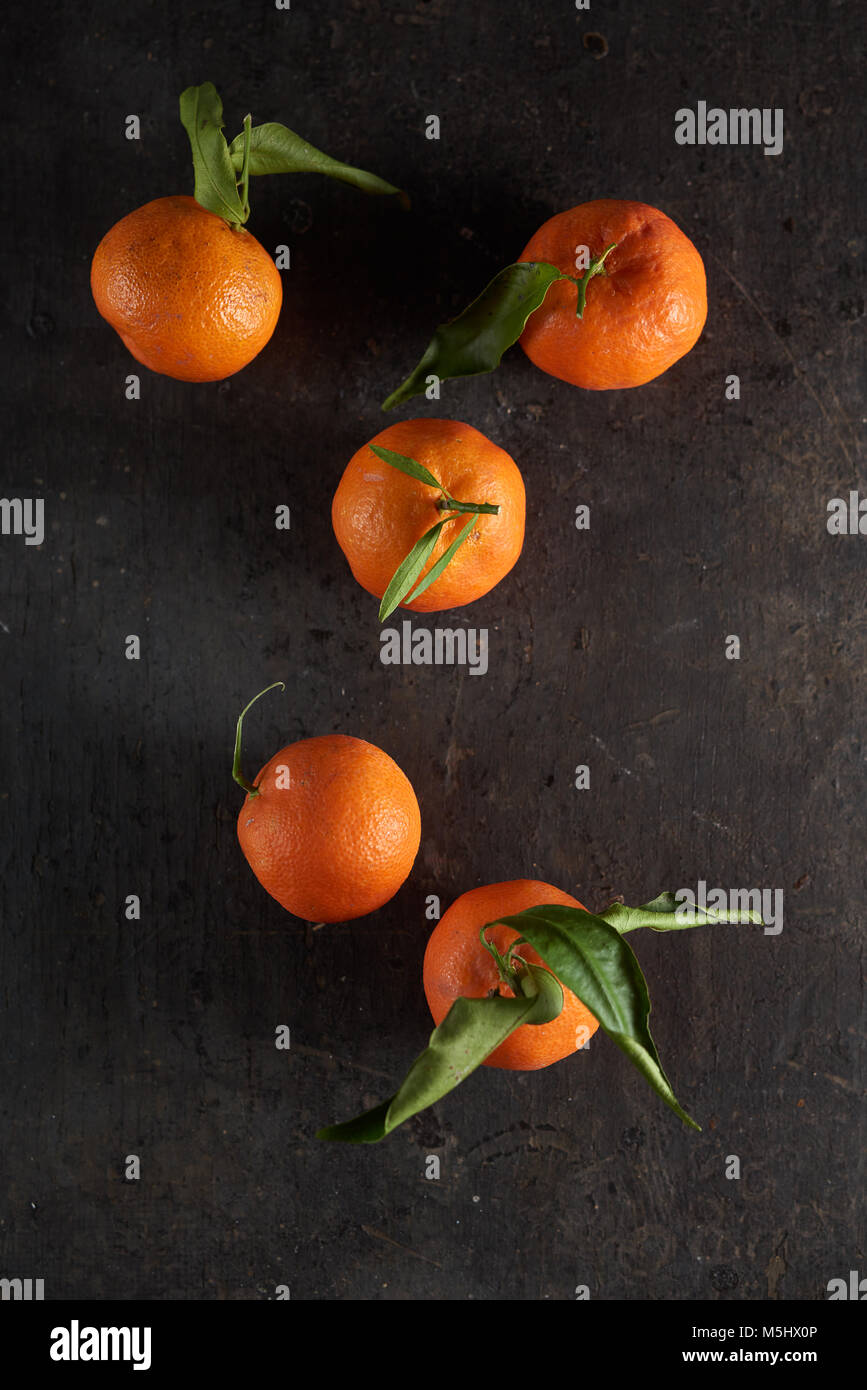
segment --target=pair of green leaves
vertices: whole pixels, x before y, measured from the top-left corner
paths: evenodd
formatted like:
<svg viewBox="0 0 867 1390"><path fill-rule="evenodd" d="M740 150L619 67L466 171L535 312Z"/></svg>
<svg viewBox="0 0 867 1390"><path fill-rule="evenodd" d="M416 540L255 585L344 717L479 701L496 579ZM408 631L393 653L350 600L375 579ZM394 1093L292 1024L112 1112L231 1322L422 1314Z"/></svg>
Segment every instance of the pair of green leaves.
<svg viewBox="0 0 867 1390"><path fill-rule="evenodd" d="M249 114L245 119L243 130L229 145L225 139L222 103L213 82L185 89L180 98L180 119L190 138L194 165L196 202L234 226L242 226L249 219L248 182L251 175L302 172L320 173L351 184L368 193L395 197L406 207L409 201L401 190L374 175L332 159L283 125L269 122L253 128Z"/></svg>
<svg viewBox="0 0 867 1390"><path fill-rule="evenodd" d="M759 914L747 911L728 913L698 908L685 912L672 893L664 893L649 903L634 909L615 903L601 915L562 905L542 905L498 920L520 932L520 938L534 948L547 968L519 963L516 997L459 998L432 1034L426 1050L417 1058L395 1096L352 1120L319 1130L319 1139L359 1143L376 1143L411 1116L442 1098L493 1052L518 1026L549 1022L559 1014L564 999L558 981L580 999L662 1099L689 1127L700 1129L678 1102L662 1066L648 1023L650 1004L647 986L637 960L624 935L641 927L664 933L709 923L763 923Z"/></svg>
<svg viewBox="0 0 867 1390"><path fill-rule="evenodd" d="M400 386L387 397L381 408L386 411L414 396L426 392L431 375L440 380L489 373L498 366L504 353L521 335L531 314L541 306L552 284L565 278L577 285L576 317L582 320L586 304L587 286L595 275L606 275L605 260L617 244L612 242L599 256L591 260L582 276L572 276L547 262L522 262L509 265L495 276L477 298L454 319L438 327L418 365Z"/></svg>
<svg viewBox="0 0 867 1390"><path fill-rule="evenodd" d="M379 611L379 620L384 622L409 595L414 599L422 593L440 576L469 535L479 513L498 514L498 504L461 502L450 497L441 483L424 465L409 457L377 445L370 445L371 451L385 463L440 492L441 497L437 505L445 514L442 520L434 524L415 544L396 570L382 598ZM470 513L469 519L455 538L421 581L417 582L435 548L444 527L463 513Z"/></svg>

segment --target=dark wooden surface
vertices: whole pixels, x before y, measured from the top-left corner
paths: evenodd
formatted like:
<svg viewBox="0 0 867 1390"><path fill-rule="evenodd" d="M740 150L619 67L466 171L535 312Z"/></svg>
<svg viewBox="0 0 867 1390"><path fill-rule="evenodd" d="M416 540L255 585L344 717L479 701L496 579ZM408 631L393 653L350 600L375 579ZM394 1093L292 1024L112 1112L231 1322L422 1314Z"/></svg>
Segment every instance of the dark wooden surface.
<svg viewBox="0 0 867 1390"><path fill-rule="evenodd" d="M827 535L826 501L866 482L858 461L864 205L856 100L857 6L807 3L665 4L408 2L178 5L93 3L4 18L12 128L3 249L7 416L3 495L45 497L47 538L39 549L3 535L2 1023L3 1027L1 1275L45 1277L48 1298L261 1299L288 1283L294 1299L570 1299L580 1283L597 1299L823 1299L828 1279L866 1268L859 1209L863 1021L865 538ZM442 402L402 409L468 420L514 454L528 485L526 550L512 576L474 607L421 622L489 628L490 673L380 665L375 605L353 581L330 530L330 496L351 453L386 423L378 404L415 361L435 324L463 305L551 213L601 195L657 204L695 240L708 266L710 317L697 349L661 380L633 392L586 394L538 373L516 349L494 376L447 385ZM634 941L654 999L653 1032L678 1094L705 1128L688 1133L600 1033L587 1053L537 1075L484 1071L378 1148L325 1147L313 1130L388 1095L431 1027L421 988L425 898L519 875L545 878L597 908L697 882L786 890L783 933L728 928ZM292 245L281 324L261 358L225 385L189 386L142 371L141 401L123 398L132 362L89 298L89 257L111 223L149 198L192 189L187 144L175 112L181 88L210 78L220 87L231 134L249 109L410 190L411 215L314 177L258 181L250 226L267 247ZM286 741L335 730L381 744L411 776L423 810L422 848L410 881L379 914L318 931L286 915L255 883L234 837L240 793L229 777L234 718L251 694L277 678L288 683L249 719L247 764L254 770ZM698 102L785 109L785 152L675 145L674 110ZM141 1155L141 1181L124 1181L124 1157ZM579 502L593 509L589 534L572 526ZM293 509L288 534L271 524L278 503ZM576 764L590 764L591 790L572 788ZM124 920L126 895L141 895L141 921ZM123 138L127 114L141 115L141 141ZM741 401L723 399L727 374L741 376ZM141 635L142 660L124 659L128 633ZM428 113L442 120L439 143L423 138ZM273 1047L279 1023L291 1026L291 1051ZM441 1157L441 1180L424 1179L426 1155ZM725 1180L725 1156L740 1156L742 1179ZM741 661L723 656L730 633L741 636Z"/></svg>

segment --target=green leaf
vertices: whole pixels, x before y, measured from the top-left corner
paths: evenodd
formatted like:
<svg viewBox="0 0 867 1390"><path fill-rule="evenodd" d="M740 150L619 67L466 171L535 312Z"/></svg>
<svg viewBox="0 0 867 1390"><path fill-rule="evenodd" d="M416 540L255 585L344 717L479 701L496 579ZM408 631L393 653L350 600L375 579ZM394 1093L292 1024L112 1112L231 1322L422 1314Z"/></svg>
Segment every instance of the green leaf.
<svg viewBox="0 0 867 1390"><path fill-rule="evenodd" d="M281 124L270 122L253 128L251 138L249 172L253 175L300 172L320 173L351 184L369 194L397 197L406 208L410 201L401 190L372 174L333 159L307 142L294 132ZM234 168L239 171L243 165L244 146L243 135L238 135L229 147L229 155Z"/></svg>
<svg viewBox="0 0 867 1390"><path fill-rule="evenodd" d="M380 459L396 469L436 489L444 491L442 485L429 470L415 460L383 447L371 444L370 448Z"/></svg>
<svg viewBox="0 0 867 1390"><path fill-rule="evenodd" d="M441 531L451 518L448 517L436 524L420 538L397 568L382 598L379 611L379 618L381 622L391 615L411 589L421 573L435 547Z"/></svg>
<svg viewBox="0 0 867 1390"><path fill-rule="evenodd" d="M556 266L541 262L526 262L510 265L498 273L478 297L457 318L439 326L419 363L404 383L388 396L381 409L387 410L425 391L429 374L436 375L440 380L491 372L497 367L503 354L520 336L530 315L541 305L552 283L566 277Z"/></svg>
<svg viewBox="0 0 867 1390"><path fill-rule="evenodd" d="M452 559L455 553L468 537L478 518L474 514L468 520L456 538L448 547L443 554L431 568L411 594L413 601L430 586L441 574Z"/></svg>
<svg viewBox="0 0 867 1390"><path fill-rule="evenodd" d="M227 144L222 132L223 122L222 102L213 83L208 82L199 86L187 88L181 95L179 104L181 121L188 134L192 150L195 180L194 197L200 205L234 225L242 225L246 219L243 206L237 189L235 175Z"/></svg>
<svg viewBox="0 0 867 1390"><path fill-rule="evenodd" d="M683 1121L696 1130L700 1128L681 1107L664 1072L648 1026L650 1003L646 983L635 955L613 925L584 910L558 905L542 905L497 920L520 931L565 987L572 991L596 1017L600 1025L626 1054L657 1093Z"/></svg>
<svg viewBox="0 0 867 1390"><path fill-rule="evenodd" d="M599 917L614 927L621 934L641 928L647 928L659 932L689 929L699 925L718 924L746 924L763 925L761 914L744 909L731 912L693 906L679 901L673 893L668 892L660 895L651 902L640 907L631 908L615 902Z"/></svg>
<svg viewBox="0 0 867 1390"><path fill-rule="evenodd" d="M521 973L520 982L525 992L522 997L458 998L443 1021L432 1033L428 1046L412 1065L402 1085L393 1097L351 1121L322 1128L315 1137L327 1140L360 1143L377 1142L414 1114L436 1102L451 1091L488 1057L510 1034L525 1023L543 1024L557 1017L563 1007L563 994L559 984L548 971L528 964Z"/></svg>

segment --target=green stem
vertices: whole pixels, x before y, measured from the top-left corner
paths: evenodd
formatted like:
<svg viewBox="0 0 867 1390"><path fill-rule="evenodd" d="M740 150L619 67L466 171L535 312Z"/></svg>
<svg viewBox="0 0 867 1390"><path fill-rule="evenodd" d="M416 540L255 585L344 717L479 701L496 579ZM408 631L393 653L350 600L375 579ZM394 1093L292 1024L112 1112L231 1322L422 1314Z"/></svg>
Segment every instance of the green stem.
<svg viewBox="0 0 867 1390"><path fill-rule="evenodd" d="M285 682L278 681L258 693L244 708L238 718L236 729L236 735L232 775L234 780L246 791L249 796L259 795L259 788L247 780L241 772L240 767L242 731L243 719L250 708L261 696L273 689L279 687L285 690Z"/></svg>
<svg viewBox="0 0 867 1390"><path fill-rule="evenodd" d="M243 161L238 183L244 214L244 222L248 220L250 212L248 197L252 118L250 112L244 117L243 128Z"/></svg>
<svg viewBox="0 0 867 1390"><path fill-rule="evenodd" d="M492 514L497 516L499 512L499 504L477 504L460 502L445 496L436 503L438 511L452 511L460 513Z"/></svg>
<svg viewBox="0 0 867 1390"><path fill-rule="evenodd" d="M496 964L501 981L518 997L521 993L517 970L512 964L512 951L518 942L514 943L504 958L493 941L488 940L485 935L488 927L481 928L480 939L483 945L492 956Z"/></svg>
<svg viewBox="0 0 867 1390"><path fill-rule="evenodd" d="M591 261L587 269L580 278L568 276L578 287L578 293L576 313L578 319L582 319L586 302L587 287L591 279L597 274L606 275L604 263L608 255L618 244L612 242L598 257Z"/></svg>

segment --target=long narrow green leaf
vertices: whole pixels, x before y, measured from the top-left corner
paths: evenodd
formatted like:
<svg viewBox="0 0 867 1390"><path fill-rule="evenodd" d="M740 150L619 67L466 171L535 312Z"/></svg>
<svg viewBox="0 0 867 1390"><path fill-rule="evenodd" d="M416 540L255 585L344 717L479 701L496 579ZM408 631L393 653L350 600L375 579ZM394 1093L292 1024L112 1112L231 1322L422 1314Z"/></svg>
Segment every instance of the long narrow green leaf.
<svg viewBox="0 0 867 1390"><path fill-rule="evenodd" d="M648 1026L650 1003L646 983L634 953L615 928L605 920L581 909L557 905L542 905L498 920L518 930L562 983L580 999L670 1108L693 1129L700 1128L680 1105L665 1074Z"/></svg>
<svg viewBox="0 0 867 1390"><path fill-rule="evenodd" d="M397 568L382 598L379 611L379 620L384 621L398 607L405 596L409 593L432 553L442 530L450 518L446 518L436 524L420 538Z"/></svg>
<svg viewBox="0 0 867 1390"><path fill-rule="evenodd" d="M490 1055L510 1034L525 1023L542 1024L556 1018L563 1008L563 991L549 971L528 964L521 980L526 995L509 998L498 995L487 998L457 998L443 1022L432 1032L428 1046L412 1065L402 1085L393 1097L352 1120L320 1129L315 1137L327 1140L360 1143L378 1142L404 1121L449 1093Z"/></svg>
<svg viewBox="0 0 867 1390"><path fill-rule="evenodd" d="M238 193L233 165L225 139L222 133L223 121L222 102L213 83L209 82L188 88L181 94L179 103L180 119L189 136L192 151L195 181L194 194L196 200L201 206L234 224L241 225L245 220L244 210Z"/></svg>
<svg viewBox="0 0 867 1390"><path fill-rule="evenodd" d="M474 513L469 518L457 537L448 547L443 554L425 575L417 587L412 590L410 599L414 600L430 586L440 575L452 559L455 553L468 537L478 518Z"/></svg>
<svg viewBox="0 0 867 1390"><path fill-rule="evenodd" d="M436 489L443 491L442 485L430 471L423 465L411 458L371 443L370 448L380 459L396 469Z"/></svg>
<svg viewBox="0 0 867 1390"><path fill-rule="evenodd" d="M511 264L498 273L476 299L454 319L439 326L420 361L408 378L384 401L382 409L387 410L426 390L428 376L435 375L440 381L450 378L487 373L495 369L504 353L520 336L531 313L541 305L551 284L565 277L557 267L542 261Z"/></svg>
<svg viewBox="0 0 867 1390"><path fill-rule="evenodd" d="M689 905L678 901L674 893L666 892L649 903L634 909L619 903L614 903L598 916L615 928L621 935L640 928L646 928L659 932L689 929L699 925L720 924L743 924L763 925L762 914L745 909L738 909L732 912Z"/></svg>
<svg viewBox="0 0 867 1390"><path fill-rule="evenodd" d="M335 160L283 125L269 121L252 129L251 138L249 172L254 176L279 173L304 172L319 173L351 184L369 194L397 197L405 207L409 205L408 197L400 189L371 173ZM243 162L243 135L238 135L229 146L230 159L236 170L241 170Z"/></svg>

